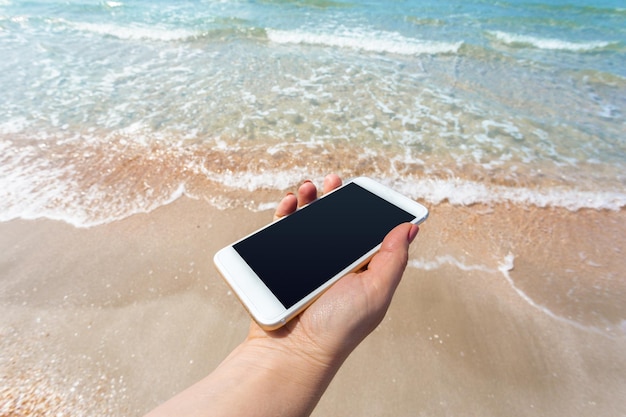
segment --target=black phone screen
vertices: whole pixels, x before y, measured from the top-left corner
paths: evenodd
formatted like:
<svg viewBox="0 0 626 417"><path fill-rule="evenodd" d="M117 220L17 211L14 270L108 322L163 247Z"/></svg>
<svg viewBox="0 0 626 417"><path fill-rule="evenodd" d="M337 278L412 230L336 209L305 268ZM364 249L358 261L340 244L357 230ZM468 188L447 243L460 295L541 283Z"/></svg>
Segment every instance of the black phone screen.
<svg viewBox="0 0 626 417"><path fill-rule="evenodd" d="M389 231L399 224L413 220L415 216L392 204L354 183L350 183L340 189L241 241L232 246L285 307L289 308L378 245Z"/></svg>

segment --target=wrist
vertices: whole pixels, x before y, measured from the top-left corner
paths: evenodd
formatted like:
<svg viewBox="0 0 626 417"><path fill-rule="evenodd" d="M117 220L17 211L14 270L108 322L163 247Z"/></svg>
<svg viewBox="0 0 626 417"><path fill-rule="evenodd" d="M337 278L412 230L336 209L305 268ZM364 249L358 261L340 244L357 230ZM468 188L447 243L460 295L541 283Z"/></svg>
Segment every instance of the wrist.
<svg viewBox="0 0 626 417"><path fill-rule="evenodd" d="M311 413L339 367L322 362L314 355L303 354L303 350L289 349L283 344L260 338L248 337L208 376L158 408L153 411L153 416L182 415L242 416L256 415L261 416L279 415L288 416L306 416Z"/></svg>
<svg viewBox="0 0 626 417"><path fill-rule="evenodd" d="M271 371L276 378L283 378L295 382L317 386L326 379L330 381L343 361L337 355L329 354L319 347L307 341L299 340L295 342L289 338L274 337L270 336L262 337L255 337L250 335L245 341L241 343L233 353L238 359L246 361L251 368L259 367Z"/></svg>
<svg viewBox="0 0 626 417"><path fill-rule="evenodd" d="M309 355L306 349L289 349L286 344L260 338L248 337L223 361L210 378L217 378L217 386L221 387L220 394L213 396L225 402L223 409L232 411L223 415L271 415L302 416L309 415L317 404L341 364L328 363L319 359L318 355ZM239 394L250 401L235 406L227 399L231 396L237 397ZM241 412L232 413L233 406ZM218 407L214 407L215 415L222 415L217 412ZM217 402L211 401L214 406Z"/></svg>

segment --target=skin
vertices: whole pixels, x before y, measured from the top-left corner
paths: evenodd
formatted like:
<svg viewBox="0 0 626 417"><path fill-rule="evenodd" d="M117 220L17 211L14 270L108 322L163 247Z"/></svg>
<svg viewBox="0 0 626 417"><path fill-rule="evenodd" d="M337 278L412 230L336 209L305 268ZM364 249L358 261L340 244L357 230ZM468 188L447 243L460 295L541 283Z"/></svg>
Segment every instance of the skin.
<svg viewBox="0 0 626 417"><path fill-rule="evenodd" d="M246 339L209 375L149 413L150 417L167 416L309 416L343 362L359 343L379 325L387 310L407 264L409 244L416 238L418 226L406 223L398 226L386 236L378 253L373 257L365 271L345 276L329 289L300 315L276 331L265 331L252 322ZM294 194L288 193L277 207L274 218L278 219L315 200L319 191L311 181L305 181ZM341 185L341 179L335 175L327 175L322 188L325 194Z"/></svg>

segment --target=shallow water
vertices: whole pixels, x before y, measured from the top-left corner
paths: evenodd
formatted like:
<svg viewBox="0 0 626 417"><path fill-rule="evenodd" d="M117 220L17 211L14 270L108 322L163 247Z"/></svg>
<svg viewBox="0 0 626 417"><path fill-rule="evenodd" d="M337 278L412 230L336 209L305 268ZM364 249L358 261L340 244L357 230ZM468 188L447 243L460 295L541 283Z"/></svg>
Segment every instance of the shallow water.
<svg viewBox="0 0 626 417"><path fill-rule="evenodd" d="M623 139L625 74L624 12L615 4L579 5L498 3L370 3L366 5L338 2L158 2L131 4L120 2L4 2L0 4L0 86L4 92L0 105L1 194L0 219L50 217L85 226L119 219L138 211L148 211L185 193L223 202L227 192L202 186L207 180L229 189L285 188L301 176L313 177L335 169L345 176L370 175L427 201L461 203L508 201L517 204L617 210L625 205L626 146Z"/></svg>

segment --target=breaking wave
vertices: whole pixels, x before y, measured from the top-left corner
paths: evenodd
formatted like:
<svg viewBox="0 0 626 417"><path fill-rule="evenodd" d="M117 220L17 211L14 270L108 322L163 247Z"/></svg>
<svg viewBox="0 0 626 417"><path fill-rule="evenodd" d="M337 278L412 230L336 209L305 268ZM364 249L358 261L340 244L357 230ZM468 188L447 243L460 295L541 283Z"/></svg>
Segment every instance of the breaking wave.
<svg viewBox="0 0 626 417"><path fill-rule="evenodd" d="M499 42L509 46L529 47L546 50L555 50L575 52L588 52L601 50L618 44L614 42L601 41L574 42L551 38L545 38L499 31L488 31L487 34L492 38Z"/></svg>

